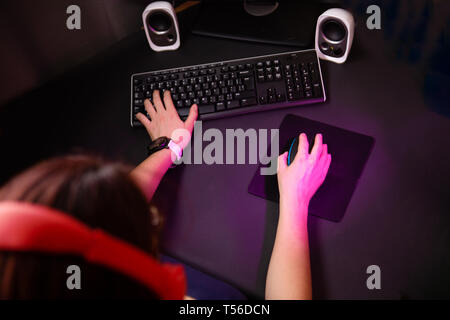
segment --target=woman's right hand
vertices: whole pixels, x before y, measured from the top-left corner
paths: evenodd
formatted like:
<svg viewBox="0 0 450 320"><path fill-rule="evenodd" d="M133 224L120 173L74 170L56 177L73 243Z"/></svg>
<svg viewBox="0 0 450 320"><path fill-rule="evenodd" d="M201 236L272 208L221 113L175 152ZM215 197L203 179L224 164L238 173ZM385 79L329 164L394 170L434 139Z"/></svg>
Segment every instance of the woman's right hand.
<svg viewBox="0 0 450 320"><path fill-rule="evenodd" d="M280 201L291 206L304 205L308 206L310 200L321 185L325 179L331 162L331 156L328 152L327 145L322 143L322 134L316 134L314 146L309 154L309 146L306 134L302 133L299 138L299 142L298 151L292 163L288 167L287 163L288 151L278 157L278 168L277 172L278 178L278 183L280 194Z"/></svg>

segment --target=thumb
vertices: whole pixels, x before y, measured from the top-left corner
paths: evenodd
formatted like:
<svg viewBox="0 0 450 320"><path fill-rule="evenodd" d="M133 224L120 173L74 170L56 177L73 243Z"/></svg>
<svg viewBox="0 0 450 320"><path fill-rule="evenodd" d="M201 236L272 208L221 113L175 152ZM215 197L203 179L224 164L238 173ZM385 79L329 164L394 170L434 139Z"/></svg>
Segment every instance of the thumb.
<svg viewBox="0 0 450 320"><path fill-rule="evenodd" d="M284 170L287 166L287 162L288 152L284 152L286 153L281 154L278 158L277 172Z"/></svg>
<svg viewBox="0 0 450 320"><path fill-rule="evenodd" d="M197 121L198 113L198 106L195 104L193 104L190 109L190 111L186 120L185 121L185 125L186 129L190 131L191 135L193 130L196 119Z"/></svg>

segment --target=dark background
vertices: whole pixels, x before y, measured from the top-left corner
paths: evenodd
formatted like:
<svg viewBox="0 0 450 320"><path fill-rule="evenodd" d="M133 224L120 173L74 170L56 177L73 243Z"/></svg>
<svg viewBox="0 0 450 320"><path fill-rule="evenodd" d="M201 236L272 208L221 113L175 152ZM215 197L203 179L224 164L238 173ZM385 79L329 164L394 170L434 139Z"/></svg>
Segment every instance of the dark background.
<svg viewBox="0 0 450 320"><path fill-rule="evenodd" d="M342 1L355 13L357 25L354 45L348 62L342 65L321 62L328 99L324 104L267 112L204 122L204 129L211 128L278 128L284 115L292 113L372 136L377 141L343 220L335 223L311 217L309 223L314 294L315 298L450 298L450 230L449 226L450 178L450 128L448 94L450 69L448 60L449 46L449 11L446 1ZM68 31L65 27L67 1L44 1L37 6L28 1L5 1L0 4L2 47L1 51L0 140L1 184L28 166L51 156L81 151L98 154L135 165L144 159L148 139L144 130L129 127L130 75L138 72L287 51L296 49L193 36L188 32L196 16L196 7L179 14L183 45L176 52L152 53L141 28L140 15L147 1L84 1L76 2L82 9L82 31ZM263 297L265 277L275 234L278 210L277 205L249 195L246 190L257 165L208 166L192 165L170 170L156 196L165 204L168 221L163 243L166 253L234 285L251 297ZM377 2L383 11L382 31L369 31L365 26L365 7ZM368 291L365 285L366 267L372 264L380 265L382 273L382 291Z"/></svg>

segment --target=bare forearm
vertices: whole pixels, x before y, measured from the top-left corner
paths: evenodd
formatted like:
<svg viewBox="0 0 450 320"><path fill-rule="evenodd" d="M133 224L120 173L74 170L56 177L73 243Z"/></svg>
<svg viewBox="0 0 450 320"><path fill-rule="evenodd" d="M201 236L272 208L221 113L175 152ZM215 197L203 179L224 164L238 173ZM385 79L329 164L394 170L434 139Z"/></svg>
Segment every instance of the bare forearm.
<svg viewBox="0 0 450 320"><path fill-rule="evenodd" d="M168 149L164 149L157 152L150 156L135 168L130 174L139 186L145 195L148 201L151 200L160 182L164 175L171 166L171 151Z"/></svg>
<svg viewBox="0 0 450 320"><path fill-rule="evenodd" d="M291 204L283 199L280 200L280 216L278 224L275 242L269 266L266 282L266 299L312 299L312 294L310 264L307 225L307 204Z"/></svg>

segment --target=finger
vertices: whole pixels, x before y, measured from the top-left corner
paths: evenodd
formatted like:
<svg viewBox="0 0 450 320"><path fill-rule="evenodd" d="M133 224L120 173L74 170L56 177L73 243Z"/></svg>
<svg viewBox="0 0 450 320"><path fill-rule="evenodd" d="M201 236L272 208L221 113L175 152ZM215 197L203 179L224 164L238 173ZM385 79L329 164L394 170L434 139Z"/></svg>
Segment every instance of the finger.
<svg viewBox="0 0 450 320"><path fill-rule="evenodd" d="M320 155L321 160L322 158L326 158L328 154L328 149L327 144L323 144L322 147L322 151Z"/></svg>
<svg viewBox="0 0 450 320"><path fill-rule="evenodd" d="M322 147L322 151L320 155L316 158L316 166L320 167L318 168L322 168L324 167L327 160L328 153L328 149L326 144L323 144Z"/></svg>
<svg viewBox="0 0 450 320"><path fill-rule="evenodd" d="M325 158L326 158L324 168L323 166L322 176L322 180L324 181L328 172L329 168L330 168L331 160L332 159L331 154L327 154Z"/></svg>
<svg viewBox="0 0 450 320"><path fill-rule="evenodd" d="M149 132L151 124L151 122L145 115L140 112L136 114L136 117L142 124L146 129Z"/></svg>
<svg viewBox="0 0 450 320"><path fill-rule="evenodd" d="M299 137L299 142L297 155L295 157L294 161L299 159L303 159L307 157L308 155L309 145L306 134L305 133L301 133Z"/></svg>
<svg viewBox="0 0 450 320"><path fill-rule="evenodd" d="M163 100L164 98L164 104L167 111L171 113L177 113L172 99L170 90L165 90Z"/></svg>
<svg viewBox="0 0 450 320"><path fill-rule="evenodd" d="M151 103L149 99L145 99L144 101L144 105L145 109L149 115L151 120L155 119L156 112L152 103Z"/></svg>
<svg viewBox="0 0 450 320"><path fill-rule="evenodd" d="M154 90L153 93L153 104L156 110L156 112L163 112L165 109L163 103L161 99L159 90Z"/></svg>
<svg viewBox="0 0 450 320"><path fill-rule="evenodd" d="M277 172L278 172L285 169L287 166L287 162L288 152L284 152L283 154L279 155L278 159L277 168Z"/></svg>
<svg viewBox="0 0 450 320"><path fill-rule="evenodd" d="M314 145L311 151L311 156L312 156L317 159L318 158L319 158L322 152L323 145L322 144L322 134L318 133L320 134L316 134L315 139Z"/></svg>
<svg viewBox="0 0 450 320"><path fill-rule="evenodd" d="M198 113L198 106L195 104L193 104L190 109L190 111L186 120L185 121L185 128L191 133L192 133L194 126L196 119L197 121Z"/></svg>

